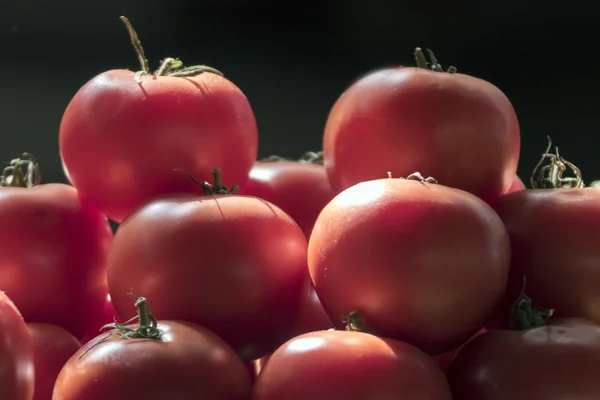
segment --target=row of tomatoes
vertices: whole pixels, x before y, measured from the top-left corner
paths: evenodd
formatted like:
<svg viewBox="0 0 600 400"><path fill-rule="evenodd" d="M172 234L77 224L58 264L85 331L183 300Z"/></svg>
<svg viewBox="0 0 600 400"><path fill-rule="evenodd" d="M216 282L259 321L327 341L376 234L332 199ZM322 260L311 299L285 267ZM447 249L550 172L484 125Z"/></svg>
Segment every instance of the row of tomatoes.
<svg viewBox="0 0 600 400"><path fill-rule="evenodd" d="M584 187L579 169L547 147L526 191L516 175L520 135L516 114L506 96L491 83L441 67L433 53L416 50L417 68L394 68L369 73L347 89L332 108L324 132L322 153L310 153L300 161L273 159L257 162L258 136L254 114L244 94L218 71L205 65L186 67L178 59L168 58L152 73L130 21L122 17L141 62L140 72L113 70L98 75L76 93L63 115L59 137L61 160L72 185L40 184L40 169L30 154L14 160L4 171L0 193L0 226L2 230L0 289L8 295L0 300L0 355L9 367L0 376L0 398L38 399L71 400L119 399L142 393L145 398L285 399L386 398L474 399L519 398L593 398L600 390L591 377L600 352L595 274L600 258L597 236L600 190ZM254 386L245 366L262 366ZM114 238L106 217L120 223ZM548 359L569 366L560 369Z"/></svg>

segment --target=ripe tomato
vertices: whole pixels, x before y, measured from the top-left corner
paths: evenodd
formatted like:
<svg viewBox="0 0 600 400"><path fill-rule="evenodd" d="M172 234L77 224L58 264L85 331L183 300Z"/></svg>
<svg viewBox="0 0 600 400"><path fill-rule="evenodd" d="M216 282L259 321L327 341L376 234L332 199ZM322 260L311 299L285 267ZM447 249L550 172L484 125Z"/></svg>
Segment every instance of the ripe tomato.
<svg viewBox="0 0 600 400"><path fill-rule="evenodd" d="M494 200L509 188L516 172L520 148L520 137L518 121L510 101L497 87L486 81L464 74L439 72L440 66L432 56L431 71L427 66L421 50L417 49L419 68L405 67L380 70L367 75L350 86L339 98L330 112L324 132L323 145L325 166L332 186L338 192L360 182L379 178L389 171L395 176L406 176L416 171L435 177L442 184L468 191L487 201Z"/></svg>
<svg viewBox="0 0 600 400"><path fill-rule="evenodd" d="M600 302L600 245L600 188L587 188L579 189L535 189L519 191L505 195L493 206L502 219L509 233L511 245L511 269L507 291L494 316L486 326L493 328L506 327L508 322L508 311L521 289L523 276L527 278L527 290L535 305L555 309L556 317L579 317L600 323L600 310L597 306Z"/></svg>
<svg viewBox="0 0 600 400"><path fill-rule="evenodd" d="M447 375L455 398L462 400L494 400L567 399L596 400L600 391L600 382L597 378L597 372L600 368L600 326L582 319L556 321L549 325L521 331L491 331L477 337L463 347L450 367Z"/></svg>
<svg viewBox="0 0 600 400"><path fill-rule="evenodd" d="M366 333L346 331L319 331L305 334L292 339L275 351L258 376L253 392L253 400L351 399L356 400L378 399L382 400L405 399L449 400L451 396L445 377L433 360L416 348L405 343L393 340L380 338Z"/></svg>
<svg viewBox="0 0 600 400"><path fill-rule="evenodd" d="M526 187L522 180L517 176L515 176L512 183L507 192L508 193L526 189Z"/></svg>
<svg viewBox="0 0 600 400"><path fill-rule="evenodd" d="M227 184L244 186L257 155L258 137L254 114L247 99L238 87L214 70L206 67L193 67L183 70L177 60L167 59L164 70L140 76L141 83L136 82L136 73L128 70L113 70L102 73L85 84L75 95L66 109L60 125L60 152L67 177L85 199L113 220L120 222L137 207L159 195L180 192L199 192L197 188L182 174L172 171L176 168L184 168L200 180L210 180L210 171L215 168L221 168ZM148 71L147 64L141 70Z"/></svg>
<svg viewBox="0 0 600 400"><path fill-rule="evenodd" d="M307 238L309 238L315 222L320 212L335 195L328 179L327 174L323 165L306 162L288 161L278 161L274 162L257 162L250 172L250 178L243 194L254 196L264 199L278 206L295 220L304 232Z"/></svg>
<svg viewBox="0 0 600 400"><path fill-rule="evenodd" d="M311 285L308 295L304 298L298 318L290 336L290 338L306 333L315 331L326 330L334 327L334 324L323 307L313 286Z"/></svg>
<svg viewBox="0 0 600 400"><path fill-rule="evenodd" d="M502 223L491 207L473 195L457 189L405 179L388 178L358 184L337 195L324 209L317 220L309 243L308 262L311 276L320 299L333 321L340 328L340 317L356 310L362 314L366 326L378 335L405 341L433 355L452 350L470 338L482 325L504 293L508 274L510 252L508 236Z"/></svg>
<svg viewBox="0 0 600 400"><path fill-rule="evenodd" d="M121 318L126 319L132 316L128 293L133 288L155 303L155 315L160 319L179 319L197 323L210 329L227 341L238 353L243 360L249 362L262 356L287 339L297 317L302 299L308 284L306 260L307 243L303 233L296 223L282 210L266 201L255 197L235 195L211 195L203 197L188 194L163 197L142 207L120 225L109 253L108 278L111 297Z"/></svg>
<svg viewBox="0 0 600 400"><path fill-rule="evenodd" d="M35 370L35 392L33 400L47 400L52 398L52 394L55 383L60 371L73 354L79 350L81 343L70 333L64 329L55 325L42 323L31 323L26 325L32 339Z"/></svg>
<svg viewBox="0 0 600 400"><path fill-rule="evenodd" d="M85 345L71 357L59 374L54 391L53 400L87 400L130 399L140 395L146 400L172 399L183 400L249 400L251 396L250 378L244 365L234 352L222 339L207 329L192 323L180 321L152 321L144 298L137 298L140 324L119 327L99 336Z"/></svg>
<svg viewBox="0 0 600 400"><path fill-rule="evenodd" d="M34 391L34 364L32 342L25 323L22 317L12 301L8 298L4 292L0 291L0 399L23 400L32 400Z"/></svg>
<svg viewBox="0 0 600 400"><path fill-rule="evenodd" d="M486 328L482 328L468 341L455 349L434 357L441 369L444 373L446 372L456 356L459 352L469 341L478 336L486 332Z"/></svg>
<svg viewBox="0 0 600 400"><path fill-rule="evenodd" d="M108 248L113 236L107 219L81 201L75 189L69 185L59 184L33 185L39 182L39 169L33 158L28 156L13 160L6 173L8 177L0 185L5 186L27 185L32 187L0 187L0 234L3 244L0 248L0 286L14 302L27 322L38 322L55 324L64 328L77 337L84 335L90 328L96 315L103 308L108 290L106 280L106 263Z"/></svg>
<svg viewBox="0 0 600 400"><path fill-rule="evenodd" d="M102 327L107 324L113 323L117 317L117 313L111 299L110 295L107 295L105 302L104 307L94 320L94 323L91 324L90 328L86 334L81 337L81 343L86 343L90 340L96 337L99 333Z"/></svg>

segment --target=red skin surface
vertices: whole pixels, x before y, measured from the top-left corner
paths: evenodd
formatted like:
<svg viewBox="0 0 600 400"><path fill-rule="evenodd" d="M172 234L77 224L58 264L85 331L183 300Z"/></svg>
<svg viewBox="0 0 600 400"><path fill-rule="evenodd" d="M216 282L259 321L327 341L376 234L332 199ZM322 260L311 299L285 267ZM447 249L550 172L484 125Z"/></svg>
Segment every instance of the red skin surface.
<svg viewBox="0 0 600 400"><path fill-rule="evenodd" d="M513 181L507 192L508 193L509 193L521 190L527 189L525 185L521 179L517 176L515 176Z"/></svg>
<svg viewBox="0 0 600 400"><path fill-rule="evenodd" d="M491 331L472 340L460 352L450 367L447 376L453 391L454 398L462 400L530 400L534 399L555 400L596 400L600 391L600 382L597 373L600 368L600 326L580 318L555 322L550 325L523 331Z"/></svg>
<svg viewBox="0 0 600 400"><path fill-rule="evenodd" d="M28 188L0 188L0 235L3 244L0 248L0 286L14 302L27 322L51 323L63 327L77 337L81 337L90 329L96 315L102 310L108 291L106 281L106 262L108 250L113 234L106 218L81 202L74 187L62 184L46 184Z"/></svg>
<svg viewBox="0 0 600 400"><path fill-rule="evenodd" d="M250 172L250 178L243 194L260 197L278 206L292 217L302 229L308 239L319 214L324 207L335 195L328 179L326 171L323 165L297 162L257 162Z"/></svg>
<svg viewBox="0 0 600 400"><path fill-rule="evenodd" d="M332 187L338 192L360 182L381 178L389 171L396 177L407 176L417 170L425 176L434 176L441 184L469 191L488 202L496 199L510 187L517 169L520 147L520 137L518 121L511 103L499 89L490 83L468 75L441 73L419 68L403 67L376 71L360 79L346 90L332 108L325 129L323 141L324 161Z"/></svg>
<svg viewBox="0 0 600 400"><path fill-rule="evenodd" d="M117 335L102 334L84 346L71 357L59 375L52 400L129 400L140 396L145 400L164 400L168 399L187 400L251 400L251 383L247 370L235 353L225 342L212 332L194 324L178 321L159 321L158 327L162 334L161 339L122 339Z"/></svg>
<svg viewBox="0 0 600 400"><path fill-rule="evenodd" d="M523 276L526 276L526 288L528 296L533 300L534 306L555 309L555 317L581 317L600 324L600 310L597 306L600 302L600 229L600 188L587 188L579 189L531 189L508 194L502 197L494 206L498 214L502 218L510 236L511 244L511 272L506 293L494 316L486 325L491 328L507 328L510 308L518 297L523 285Z"/></svg>
<svg viewBox="0 0 600 400"><path fill-rule="evenodd" d="M102 310L98 315L87 334L83 335L81 339L81 343L85 344L90 340L96 337L100 332L102 327L107 324L113 323L117 317L117 313L115 309L114 305L109 295L107 295L104 306Z"/></svg>
<svg viewBox="0 0 600 400"><path fill-rule="evenodd" d="M385 400L408 399L437 400L450 400L451 396L445 377L434 361L418 349L399 341L384 339L366 333L343 331L319 331L305 334L290 340L274 352L258 376L253 392L253 400L322 400L339 399L368 400L372 399Z"/></svg>
<svg viewBox="0 0 600 400"><path fill-rule="evenodd" d="M46 400L51 399L55 383L60 371L73 354L79 350L81 344L74 336L64 329L55 325L40 323L29 323L27 327L32 340L33 348L35 371L35 389L34 400Z"/></svg>
<svg viewBox="0 0 600 400"><path fill-rule="evenodd" d="M290 336L290 338L306 333L334 328L334 324L323 307L313 286L311 284L309 292L302 304L298 318Z"/></svg>
<svg viewBox="0 0 600 400"><path fill-rule="evenodd" d="M468 341L457 348L448 352L442 354L434 357L443 372L447 372L448 369L456 356L460 351L469 341L478 336L486 332L485 328L482 328Z"/></svg>
<svg viewBox="0 0 600 400"><path fill-rule="evenodd" d="M111 297L122 321L133 317L135 312L128 294L133 287L136 294L143 295L153 306L153 312L157 319L178 319L197 323L215 332L229 343L247 363L273 350L287 339L296 320L309 281L306 260L307 243L302 231L290 217L276 206L255 197L234 195L214 196L176 195L159 199L143 207L120 225L110 250L108 268L108 279Z"/></svg>
<svg viewBox="0 0 600 400"><path fill-rule="evenodd" d="M359 184L341 193L328 204L317 220L308 248L308 261L310 273L321 302L338 328L344 327L339 317L359 310L365 325L379 336L405 341L432 355L437 355L454 349L469 339L486 321L505 291L510 258L509 239L503 224L492 208L476 197L466 192L444 186L409 180L387 178Z"/></svg>
<svg viewBox="0 0 600 400"><path fill-rule="evenodd" d="M0 399L15 400L29 400L33 399L34 389L34 363L32 342L25 323L22 317L12 301L8 298L4 292L0 291L0 364L1 368L0 375Z"/></svg>
<svg viewBox="0 0 600 400"><path fill-rule="evenodd" d="M125 70L112 70L98 75L83 86L71 100L62 118L59 141L60 152L67 177L84 198L112 219L119 222L141 205L160 195L180 192L203 193L183 172L173 172L176 167L188 172L200 181L212 181L211 170L221 168L224 183L227 187L237 184L243 187L248 179L248 174L257 156L258 136L255 118L247 99L237 86L221 76L211 73L185 78L143 75L141 86L134 80L134 72Z"/></svg>

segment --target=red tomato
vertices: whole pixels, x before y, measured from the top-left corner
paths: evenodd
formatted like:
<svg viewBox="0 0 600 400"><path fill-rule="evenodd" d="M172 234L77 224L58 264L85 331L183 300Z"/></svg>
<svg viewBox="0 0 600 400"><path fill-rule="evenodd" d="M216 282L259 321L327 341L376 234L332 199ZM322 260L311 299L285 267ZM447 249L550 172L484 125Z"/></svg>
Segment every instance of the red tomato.
<svg viewBox="0 0 600 400"><path fill-rule="evenodd" d="M527 189L525 185L521 179L517 176L515 176L513 181L507 192L508 193L509 193L521 190Z"/></svg>
<svg viewBox="0 0 600 400"><path fill-rule="evenodd" d="M104 304L108 290L106 280L106 262L109 245L113 235L106 217L84 204L73 187L62 184L43 184L28 188L18 187L0 187L0 235L3 244L0 248L0 286L14 302L27 322L39 322L55 324L64 328L79 338L88 331ZM30 170L27 176L39 177L39 170L33 159L25 158L13 160L15 171L20 171L24 167ZM12 184L4 181L4 185ZM21 172L15 172L21 177Z"/></svg>
<svg viewBox="0 0 600 400"><path fill-rule="evenodd" d="M33 399L34 387L34 364L32 342L25 323L22 317L12 301L8 298L4 292L0 291L0 399L15 400L29 400Z"/></svg>
<svg viewBox="0 0 600 400"><path fill-rule="evenodd" d="M289 216L276 206L255 197L232 195L199 196L185 194L164 197L144 206L120 225L109 253L108 278L111 297L121 318L126 319L132 316L128 293L133 288L156 304L154 310L158 319L178 319L197 323L210 329L226 340L246 362L259 358L287 339L299 312L300 305L308 283L306 260L307 243L302 231Z"/></svg>
<svg viewBox="0 0 600 400"><path fill-rule="evenodd" d="M215 168L221 168L226 184L244 186L257 155L258 137L254 114L247 99L237 86L211 69L207 72L180 77L182 70L173 66L162 75L157 72L140 76L141 83L136 82L135 72L127 70L113 70L102 73L84 85L74 96L63 115L60 127L60 152L67 177L84 198L112 219L120 222L135 209L153 198L163 194L181 192L199 193L199 189L183 174L172 171L177 168L187 170L201 181L210 179L210 171Z"/></svg>
<svg viewBox="0 0 600 400"><path fill-rule="evenodd" d="M335 195L327 177L327 174L323 165L292 161L279 161L277 162L257 162L250 172L250 179L243 194L254 196L264 199L278 206L295 220L304 232L307 238L309 238L315 222L320 212Z"/></svg>
<svg viewBox="0 0 600 400"><path fill-rule="evenodd" d="M596 400L600 391L600 381L597 376L597 372L600 368L600 327L588 321L574 319L562 321L557 321L551 325L520 331L491 331L475 338L462 349L450 367L447 376L453 391L454 398L462 400L504 400L561 399Z"/></svg>
<svg viewBox="0 0 600 400"><path fill-rule="evenodd" d="M510 187L517 169L520 147L520 137L518 121L510 101L497 87L488 82L468 75L432 71L424 65L420 68L404 67L380 70L367 75L348 88L337 101L331 111L326 124L323 141L324 161L333 188L338 192L360 182L379 178L389 171L395 176L406 176L418 170L426 176L434 176L442 184L468 191L487 201L495 200ZM440 66L432 59L434 68Z"/></svg>
<svg viewBox="0 0 600 400"><path fill-rule="evenodd" d="M380 338L366 333L345 331L319 331L305 334L292 339L275 351L258 376L253 393L253 400L269 400L342 399L365 400L369 399L388 400L397 399L450 400L451 396L445 377L433 360L416 348L405 343L393 340Z"/></svg>
<svg viewBox="0 0 600 400"><path fill-rule="evenodd" d="M486 332L485 328L482 328L468 341L457 348L448 352L442 354L434 357L443 372L446 372L456 356L459 352L469 341L478 336Z"/></svg>
<svg viewBox="0 0 600 400"><path fill-rule="evenodd" d="M117 313L111 299L110 295L106 296L105 304L103 309L98 315L87 334L83 335L81 339L81 343L86 343L90 340L94 338L99 334L102 327L107 324L113 323L117 317Z"/></svg>
<svg viewBox="0 0 600 400"><path fill-rule="evenodd" d="M162 321L152 324L140 309L140 319L143 323L129 326L125 329L115 329L98 337L85 345L69 359L59 375L54 389L53 400L86 400L129 399L141 395L144 400L174 399L181 400L249 400L251 396L250 378L244 365L231 348L217 335L203 327L184 321Z"/></svg>
<svg viewBox="0 0 600 400"><path fill-rule="evenodd" d="M600 188L572 189L536 189L520 191L503 196L494 207L504 222L510 236L511 246L511 270L507 291L494 317L486 326L493 328L507 327L509 309L521 290L523 275L527 280L527 291L535 305L553 309L557 317L579 317L600 323L600 273Z"/></svg>
<svg viewBox="0 0 600 400"><path fill-rule="evenodd" d="M324 309L312 284L308 294L305 298L302 304L298 318L290 336L290 338L306 333L315 331L326 330L334 327L334 323L333 323Z"/></svg>
<svg viewBox="0 0 600 400"><path fill-rule="evenodd" d="M311 276L320 299L333 321L341 327L340 316L359 310L367 327L378 335L405 341L433 355L452 350L470 338L482 325L504 293L508 274L510 252L508 236L500 219L488 205L469 193L444 186L403 179L388 178L361 183L342 192L327 205L318 218L309 243L308 262Z"/></svg>
<svg viewBox="0 0 600 400"><path fill-rule="evenodd" d="M70 333L64 329L52 324L38 323L31 323L27 325L31 338L32 338L35 369L35 391L34 400L47 400L52 398L52 394L55 383L60 371L72 355L80 349L81 343Z"/></svg>

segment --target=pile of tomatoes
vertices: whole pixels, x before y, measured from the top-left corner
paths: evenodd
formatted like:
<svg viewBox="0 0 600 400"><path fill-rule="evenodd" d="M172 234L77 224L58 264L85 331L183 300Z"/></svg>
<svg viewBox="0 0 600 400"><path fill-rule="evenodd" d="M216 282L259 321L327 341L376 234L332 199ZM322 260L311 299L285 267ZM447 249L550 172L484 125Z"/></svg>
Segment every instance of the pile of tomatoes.
<svg viewBox="0 0 600 400"><path fill-rule="evenodd" d="M140 61L140 71L112 70L94 77L75 94L62 117L59 135L60 154L70 185L41 182L40 167L30 153L9 162L0 181L0 228L4 240L0 248L0 398L13 400L200 399L230 400L409 399L449 400L600 399L600 212L600 188L585 186L580 170L548 143L526 187L516 174L521 144L518 119L509 99L492 83L442 67L431 51L415 50L416 66L373 71L354 82L334 103L325 126L322 152L308 152L297 161L275 156L257 161L259 135L251 105L240 89L216 69L203 65L185 67L179 59L167 58L152 73L131 23L122 16ZM119 224L114 236L108 219Z"/></svg>

